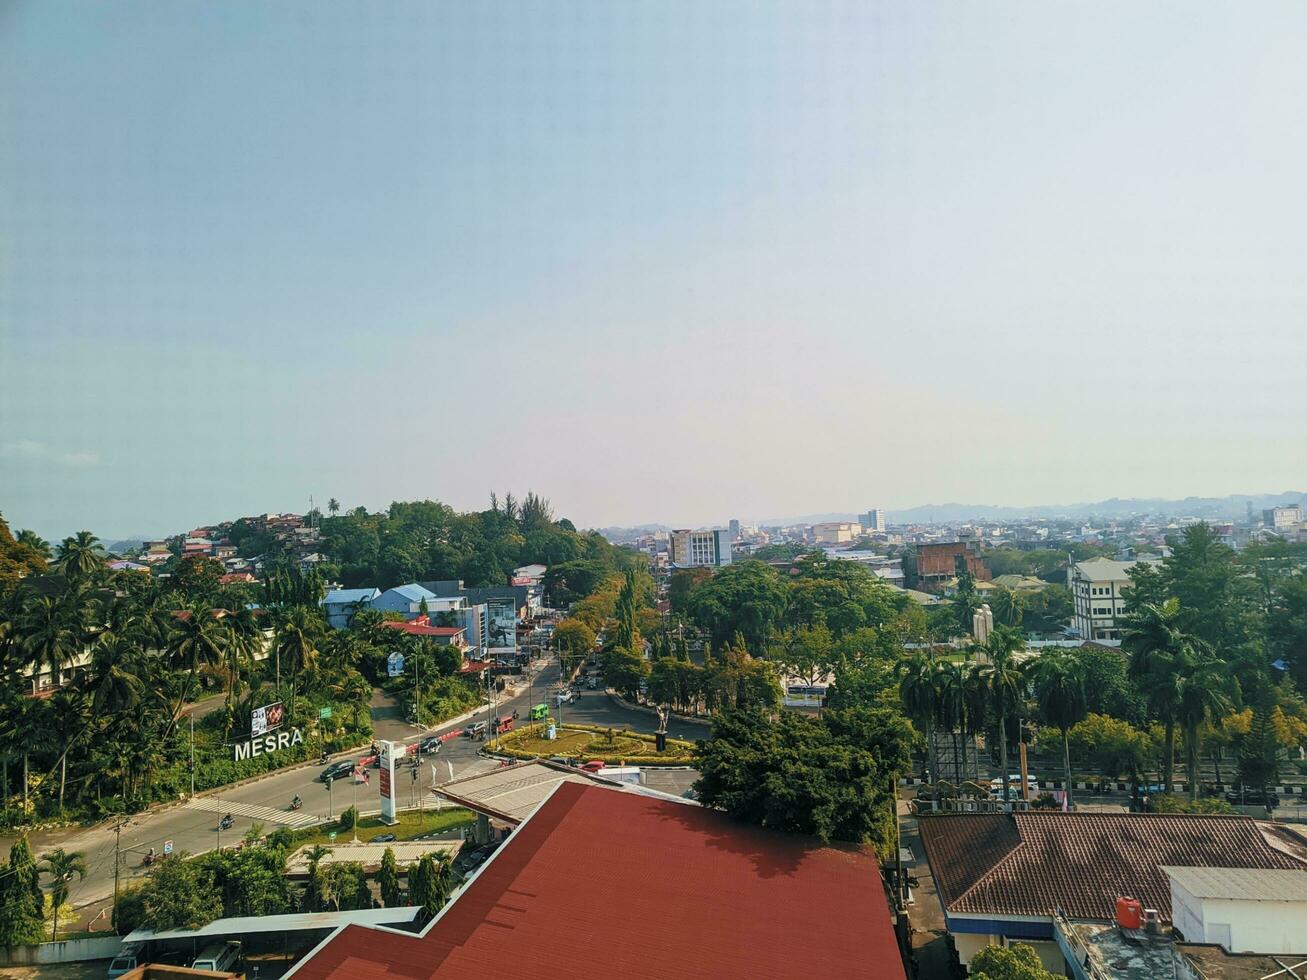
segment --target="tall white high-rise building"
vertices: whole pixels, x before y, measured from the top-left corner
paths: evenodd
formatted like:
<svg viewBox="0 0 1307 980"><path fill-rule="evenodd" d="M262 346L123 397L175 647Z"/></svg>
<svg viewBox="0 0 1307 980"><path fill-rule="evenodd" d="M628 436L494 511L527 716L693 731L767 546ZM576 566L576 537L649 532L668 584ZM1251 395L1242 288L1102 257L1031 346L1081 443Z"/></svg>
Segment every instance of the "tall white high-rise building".
<svg viewBox="0 0 1307 980"><path fill-rule="evenodd" d="M863 530L872 533L885 532L887 528L887 523L885 511L879 508L873 508L861 516L861 523Z"/></svg>

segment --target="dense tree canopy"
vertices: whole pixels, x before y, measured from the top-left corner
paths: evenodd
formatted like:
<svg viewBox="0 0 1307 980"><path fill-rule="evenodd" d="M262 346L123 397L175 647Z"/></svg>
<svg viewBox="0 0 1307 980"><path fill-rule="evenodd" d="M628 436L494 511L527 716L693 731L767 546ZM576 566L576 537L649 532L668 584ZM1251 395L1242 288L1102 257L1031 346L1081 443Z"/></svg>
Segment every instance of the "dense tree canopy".
<svg viewBox="0 0 1307 980"><path fill-rule="evenodd" d="M902 715L884 709L854 708L826 712L821 719L787 711L776 717L757 709L723 711L714 720L711 739L697 744L696 763L701 775L694 788L704 805L724 810L743 820L774 829L832 840L872 844L885 854L894 840L894 782L908 767L913 731Z"/></svg>

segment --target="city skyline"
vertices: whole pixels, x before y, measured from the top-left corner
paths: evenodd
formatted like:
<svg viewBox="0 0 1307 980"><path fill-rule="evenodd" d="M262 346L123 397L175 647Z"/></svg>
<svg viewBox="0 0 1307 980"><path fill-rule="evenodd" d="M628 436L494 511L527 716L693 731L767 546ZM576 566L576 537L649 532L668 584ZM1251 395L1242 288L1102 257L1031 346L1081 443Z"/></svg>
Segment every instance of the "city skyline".
<svg viewBox="0 0 1307 980"><path fill-rule="evenodd" d="M14 138L0 141L0 207L7 239L0 291L0 508L15 526L137 534L240 513L304 509L309 493L372 507L434 496L462 510L484 508L491 490L535 488L580 523L598 526L671 518L689 526L746 515L802 514L829 497L897 509L936 499L1024 503L1233 493L1302 485L1307 446L1300 415L1304 307L1307 139L1296 124L1307 102L1306 9L1290 2L1245 8L1175 4L1015 5L1004 18L968 5L670 3L647 8L575 7L576 16L507 4L354 6L299 2L182 7L141 1L113 5L12 3L0 8L0 117Z"/></svg>

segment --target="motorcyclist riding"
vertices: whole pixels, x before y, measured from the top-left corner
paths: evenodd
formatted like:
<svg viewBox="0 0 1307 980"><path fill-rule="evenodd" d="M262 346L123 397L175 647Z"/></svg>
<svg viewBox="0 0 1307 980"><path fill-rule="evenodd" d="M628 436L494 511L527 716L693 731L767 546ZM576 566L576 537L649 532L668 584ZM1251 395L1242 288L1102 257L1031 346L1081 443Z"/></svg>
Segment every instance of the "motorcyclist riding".
<svg viewBox="0 0 1307 980"><path fill-rule="evenodd" d="M296 810L300 809L302 805L302 800L298 794L293 797L291 805L291 810Z"/></svg>

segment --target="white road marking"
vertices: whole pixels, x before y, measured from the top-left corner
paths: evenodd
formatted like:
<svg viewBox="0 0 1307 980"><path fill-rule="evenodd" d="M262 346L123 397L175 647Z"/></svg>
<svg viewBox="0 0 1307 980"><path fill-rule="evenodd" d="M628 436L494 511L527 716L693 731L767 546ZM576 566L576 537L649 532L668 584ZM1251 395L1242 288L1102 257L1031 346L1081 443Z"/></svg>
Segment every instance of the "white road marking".
<svg viewBox="0 0 1307 980"><path fill-rule="evenodd" d="M275 822L288 826L298 828L313 826L323 821L321 817L304 811L291 811L285 808L279 809L267 806L220 800L218 797L197 797L185 804L186 808L223 814L230 813L234 816L246 817L261 822Z"/></svg>

